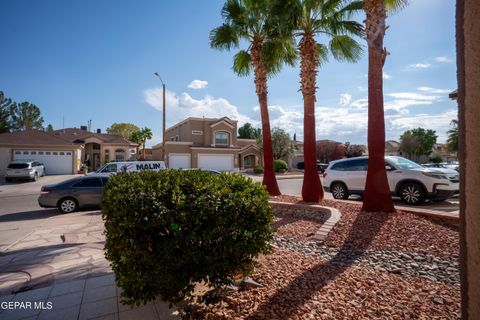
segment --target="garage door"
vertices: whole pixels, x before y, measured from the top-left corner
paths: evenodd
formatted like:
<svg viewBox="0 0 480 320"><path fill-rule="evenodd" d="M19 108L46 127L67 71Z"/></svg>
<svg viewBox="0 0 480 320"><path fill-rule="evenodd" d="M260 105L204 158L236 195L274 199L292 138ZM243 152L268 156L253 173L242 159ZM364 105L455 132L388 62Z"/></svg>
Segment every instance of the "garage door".
<svg viewBox="0 0 480 320"><path fill-rule="evenodd" d="M29 150L14 150L13 155L13 160L37 160L45 165L45 170L47 175L58 174L72 174L72 165L73 151L63 151Z"/></svg>
<svg viewBox="0 0 480 320"><path fill-rule="evenodd" d="M187 169L191 168L191 158L190 154L170 154L169 157L169 168L174 169Z"/></svg>
<svg viewBox="0 0 480 320"><path fill-rule="evenodd" d="M214 170L221 171L233 171L234 167L234 156L230 154L222 154L214 155L198 154L198 168Z"/></svg>

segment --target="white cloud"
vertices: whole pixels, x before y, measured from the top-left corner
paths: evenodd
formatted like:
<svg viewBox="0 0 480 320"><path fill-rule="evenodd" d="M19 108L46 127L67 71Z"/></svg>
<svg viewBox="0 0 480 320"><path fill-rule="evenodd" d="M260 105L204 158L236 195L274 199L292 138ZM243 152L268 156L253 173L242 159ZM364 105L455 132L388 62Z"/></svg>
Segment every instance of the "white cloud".
<svg viewBox="0 0 480 320"><path fill-rule="evenodd" d="M351 107L355 109L366 109L368 106L368 98L365 97L365 98L358 99L351 103Z"/></svg>
<svg viewBox="0 0 480 320"><path fill-rule="evenodd" d="M166 93L166 102L167 124L172 125L189 117L204 117L213 118L226 116L234 120L238 120L238 125L240 126L247 122L252 123L255 127L259 122L239 112L237 107L224 98L217 98L207 95L200 99L194 99L189 94L184 92L177 94L174 92L167 90ZM158 88L144 90L144 94L145 102L156 109L162 111L162 89Z"/></svg>
<svg viewBox="0 0 480 320"><path fill-rule="evenodd" d="M382 76L384 80L389 80L391 77L392 76L388 74L385 72L384 71Z"/></svg>
<svg viewBox="0 0 480 320"><path fill-rule="evenodd" d="M207 87L208 83L207 81L201 80L193 80L188 86L188 88L193 89L202 89Z"/></svg>
<svg viewBox="0 0 480 320"><path fill-rule="evenodd" d="M342 93L340 96L340 105L343 106L347 105L351 102L352 96L350 94L346 93Z"/></svg>
<svg viewBox="0 0 480 320"><path fill-rule="evenodd" d="M398 93L391 93L387 94L387 95L397 99L402 99L418 101L428 101L432 102L437 100L441 97L437 96L434 96L416 93L414 92L400 92Z"/></svg>
<svg viewBox="0 0 480 320"><path fill-rule="evenodd" d="M418 63L414 64L411 64L407 66L407 69L413 70L418 69L425 69L431 67L431 64L427 63Z"/></svg>
<svg viewBox="0 0 480 320"><path fill-rule="evenodd" d="M423 92L434 93L447 94L453 91L451 90L453 89L442 89L434 88L426 86L422 86L417 88L418 90Z"/></svg>
<svg viewBox="0 0 480 320"><path fill-rule="evenodd" d="M452 61L451 59L446 56L439 56L434 58L435 61L441 63L451 63Z"/></svg>

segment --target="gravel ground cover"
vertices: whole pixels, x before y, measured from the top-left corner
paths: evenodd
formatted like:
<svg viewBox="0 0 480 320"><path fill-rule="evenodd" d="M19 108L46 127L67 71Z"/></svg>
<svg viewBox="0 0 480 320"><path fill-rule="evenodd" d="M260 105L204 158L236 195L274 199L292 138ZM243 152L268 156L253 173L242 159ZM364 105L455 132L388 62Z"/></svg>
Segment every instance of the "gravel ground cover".
<svg viewBox="0 0 480 320"><path fill-rule="evenodd" d="M460 293L458 263L458 231L455 226L425 218L403 211L393 214L359 214L361 205L338 201L326 200L319 204L338 208L343 216L323 243L311 241L308 236L321 224L312 220L278 216L275 222L278 229L272 241L272 253L259 259L251 278L263 286L256 288L233 290L213 301L197 301L189 306L189 313L184 317L190 319L456 319L460 318ZM282 196L274 198L277 201L299 202L297 197Z"/></svg>

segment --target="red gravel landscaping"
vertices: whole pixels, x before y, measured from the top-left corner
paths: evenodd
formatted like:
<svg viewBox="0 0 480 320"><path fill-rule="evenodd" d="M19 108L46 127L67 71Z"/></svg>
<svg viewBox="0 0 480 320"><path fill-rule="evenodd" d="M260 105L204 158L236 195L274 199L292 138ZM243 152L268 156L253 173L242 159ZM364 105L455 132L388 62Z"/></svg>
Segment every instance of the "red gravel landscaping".
<svg viewBox="0 0 480 320"><path fill-rule="evenodd" d="M320 205L334 207L342 213L340 220L328 235L323 246L318 247L308 238L322 224L308 219L300 219L279 215L274 222L278 229L272 252L258 260L251 278L263 287L231 292L212 303L196 302L190 305L187 319L433 319L460 319L460 289L458 281L458 232L457 227L403 211L392 214L360 214L361 204L332 200L323 200ZM272 197L276 201L299 202L301 198L289 196ZM327 255L332 249L334 254ZM393 267L385 266L391 263Z"/></svg>

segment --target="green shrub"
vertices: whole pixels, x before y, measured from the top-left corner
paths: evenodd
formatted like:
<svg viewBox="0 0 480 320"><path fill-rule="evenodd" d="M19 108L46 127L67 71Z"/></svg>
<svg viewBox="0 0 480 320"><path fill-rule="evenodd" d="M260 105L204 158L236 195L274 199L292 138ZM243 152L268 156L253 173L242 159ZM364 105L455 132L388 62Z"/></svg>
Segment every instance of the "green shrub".
<svg viewBox="0 0 480 320"><path fill-rule="evenodd" d="M253 169L254 173L259 174L263 173L264 171L263 167L258 165L256 165Z"/></svg>
<svg viewBox="0 0 480 320"><path fill-rule="evenodd" d="M282 174L287 172L288 171L282 168L278 170L278 173L282 173Z"/></svg>
<svg viewBox="0 0 480 320"><path fill-rule="evenodd" d="M287 163L283 160L274 160L274 170L275 172L279 172L279 170L283 169L285 173L288 169L288 167Z"/></svg>
<svg viewBox="0 0 480 320"><path fill-rule="evenodd" d="M216 176L204 171L163 170L159 172L149 171L115 175L110 178L104 192L102 203L102 216L105 222L106 246L106 257L111 263L116 276L117 283L123 290L122 301L130 305L138 305L153 300L157 295L163 300L175 303L190 295L194 288L195 283L202 281L217 288L230 283L232 275L250 272L253 258L259 254L268 252L270 248L268 243L272 236L272 228L273 215L268 203L269 196L261 184L254 183L251 179L236 174L223 174Z"/></svg>

